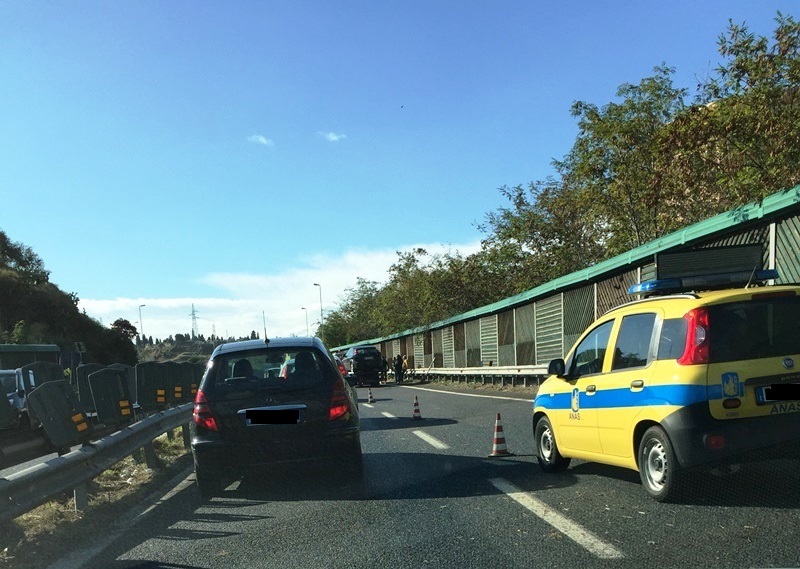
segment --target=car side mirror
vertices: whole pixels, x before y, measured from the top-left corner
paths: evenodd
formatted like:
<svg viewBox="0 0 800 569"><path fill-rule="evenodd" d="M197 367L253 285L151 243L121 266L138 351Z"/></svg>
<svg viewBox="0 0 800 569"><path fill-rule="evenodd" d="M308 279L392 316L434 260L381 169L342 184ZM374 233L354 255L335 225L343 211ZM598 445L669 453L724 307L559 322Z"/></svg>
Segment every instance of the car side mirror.
<svg viewBox="0 0 800 569"><path fill-rule="evenodd" d="M550 361L548 367L548 375L554 375L560 378L564 378L566 370L565 367L565 362L562 358L558 358Z"/></svg>

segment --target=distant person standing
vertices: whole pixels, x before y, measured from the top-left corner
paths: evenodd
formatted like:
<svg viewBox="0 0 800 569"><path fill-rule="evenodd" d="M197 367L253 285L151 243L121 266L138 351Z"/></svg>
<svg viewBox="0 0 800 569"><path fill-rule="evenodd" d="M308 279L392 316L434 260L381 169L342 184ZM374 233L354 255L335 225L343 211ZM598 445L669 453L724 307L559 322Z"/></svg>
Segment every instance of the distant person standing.
<svg viewBox="0 0 800 569"><path fill-rule="evenodd" d="M403 363L403 359L401 355L397 354L393 360L393 366L395 374L395 383L402 383L403 379L403 370L404 372Z"/></svg>
<svg viewBox="0 0 800 569"><path fill-rule="evenodd" d="M382 356L381 367L381 380L385 383L387 379L388 365L388 364L387 360L385 356Z"/></svg>

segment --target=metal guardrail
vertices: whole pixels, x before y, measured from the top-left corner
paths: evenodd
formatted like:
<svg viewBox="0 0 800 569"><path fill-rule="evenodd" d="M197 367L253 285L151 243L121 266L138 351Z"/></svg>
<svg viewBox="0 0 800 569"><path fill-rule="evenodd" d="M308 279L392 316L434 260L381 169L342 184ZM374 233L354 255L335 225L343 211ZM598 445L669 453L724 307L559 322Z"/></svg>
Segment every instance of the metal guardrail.
<svg viewBox="0 0 800 569"><path fill-rule="evenodd" d="M464 383L479 383L505 386L505 385L530 387L534 385L538 386L547 376L547 366L539 366L529 365L527 366L490 366L474 368L438 368L418 369L414 371L413 378L431 381L446 380Z"/></svg>
<svg viewBox="0 0 800 569"><path fill-rule="evenodd" d="M158 436L188 423L191 419L192 403L188 403L151 416L98 440L84 444L81 448L0 479L0 522L8 521L52 499L63 492L75 489L77 502L79 492L85 494L85 483L139 449L147 446Z"/></svg>
<svg viewBox="0 0 800 569"><path fill-rule="evenodd" d="M461 368L431 368L430 370L416 369L417 374L422 373L440 375L520 375L527 375L531 376L540 375L547 375L547 365L528 365L524 366L492 366Z"/></svg>

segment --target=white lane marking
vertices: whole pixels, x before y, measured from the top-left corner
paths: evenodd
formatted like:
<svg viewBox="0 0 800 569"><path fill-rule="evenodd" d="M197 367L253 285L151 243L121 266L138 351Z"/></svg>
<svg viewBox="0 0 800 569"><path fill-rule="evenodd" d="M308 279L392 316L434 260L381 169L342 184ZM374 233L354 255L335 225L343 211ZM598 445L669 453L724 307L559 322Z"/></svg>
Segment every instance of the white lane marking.
<svg viewBox="0 0 800 569"><path fill-rule="evenodd" d="M380 413L387 418L396 419L397 417L388 412L384 412L386 411Z"/></svg>
<svg viewBox="0 0 800 569"><path fill-rule="evenodd" d="M555 511L544 503L518 488L501 477L488 480L496 488L580 545L596 556L605 559L618 559L623 557L623 553L612 545L602 540L588 530L570 519Z"/></svg>
<svg viewBox="0 0 800 569"><path fill-rule="evenodd" d="M400 385L402 386L399 386L408 389L415 389L432 392L453 395L457 395L471 397L487 398L504 400L524 402L529 404L533 404L533 399L525 399L509 397L474 394L467 393L453 392L441 390L418 387Z"/></svg>
<svg viewBox="0 0 800 569"><path fill-rule="evenodd" d="M369 408L373 408L374 406L371 404L365 403L361 403L361 405L362 405Z"/></svg>
<svg viewBox="0 0 800 569"><path fill-rule="evenodd" d="M431 445L436 448L442 450L451 448L446 444L442 442L434 437L422 431L417 430L412 432L412 433Z"/></svg>

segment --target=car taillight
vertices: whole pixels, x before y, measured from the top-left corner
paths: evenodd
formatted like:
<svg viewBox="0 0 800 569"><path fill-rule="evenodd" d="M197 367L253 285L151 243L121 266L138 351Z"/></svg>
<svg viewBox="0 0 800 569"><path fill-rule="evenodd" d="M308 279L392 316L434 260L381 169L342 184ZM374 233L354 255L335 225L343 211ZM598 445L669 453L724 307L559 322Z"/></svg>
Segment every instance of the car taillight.
<svg viewBox="0 0 800 569"><path fill-rule="evenodd" d="M349 410L349 400L344 383L342 379L337 379L334 386L331 398L331 402L329 410L329 420L335 420L347 414Z"/></svg>
<svg viewBox="0 0 800 569"><path fill-rule="evenodd" d="M687 332L684 353L676 362L681 365L706 364L709 362L709 344L708 333L709 329L708 312L707 308L698 308L689 311L684 317L687 322Z"/></svg>
<svg viewBox="0 0 800 569"><path fill-rule="evenodd" d="M344 365L342 364L338 364L338 367L342 375L347 375L347 371Z"/></svg>
<svg viewBox="0 0 800 569"><path fill-rule="evenodd" d="M210 431L218 431L218 426L216 421L212 414L206 397L202 391L198 390L194 401L193 420L199 426Z"/></svg>

